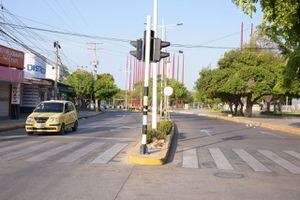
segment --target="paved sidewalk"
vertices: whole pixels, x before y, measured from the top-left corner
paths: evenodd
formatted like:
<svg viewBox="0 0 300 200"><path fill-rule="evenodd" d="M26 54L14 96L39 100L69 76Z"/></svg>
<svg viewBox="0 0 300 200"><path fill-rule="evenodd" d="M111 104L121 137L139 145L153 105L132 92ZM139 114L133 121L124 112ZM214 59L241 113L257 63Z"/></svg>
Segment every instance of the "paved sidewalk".
<svg viewBox="0 0 300 200"><path fill-rule="evenodd" d="M195 114L204 116L217 118L226 120L231 121L248 124L255 126L259 126L272 129L277 130L293 133L300 134L300 117L277 117L279 116L273 117L256 114L256 116L251 118L243 117L231 117L224 113L219 112L210 110L191 109L189 110L178 110L174 112L178 112L194 114Z"/></svg>
<svg viewBox="0 0 300 200"><path fill-rule="evenodd" d="M27 115L23 115L20 117L21 118L16 120L10 119L0 119L0 132L2 131L11 130L19 128L24 127L25 122ZM104 112L90 111L81 111L79 112L78 113L78 117L79 119L84 118L86 118L98 115L99 114L103 113Z"/></svg>

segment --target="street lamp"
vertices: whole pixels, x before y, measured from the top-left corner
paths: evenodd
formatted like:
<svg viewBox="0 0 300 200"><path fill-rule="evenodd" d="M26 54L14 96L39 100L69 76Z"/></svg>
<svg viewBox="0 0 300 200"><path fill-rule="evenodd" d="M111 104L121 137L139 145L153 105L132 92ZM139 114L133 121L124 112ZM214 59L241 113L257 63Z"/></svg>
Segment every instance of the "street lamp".
<svg viewBox="0 0 300 200"><path fill-rule="evenodd" d="M167 74L161 74L161 91L160 108L160 115L162 118L162 113L164 109L163 107L167 107L165 106L163 104L163 100L164 98L164 102L167 103L166 101L166 97L163 93L163 88L167 87L166 86L166 78L170 77L169 76L169 69L164 70L165 69L165 65L169 65L168 64L170 61L170 59L162 59L161 64L163 68L163 70ZM166 25L164 22L164 18L162 21L162 25L158 26L160 27L162 32L161 31L162 37L162 41L166 41L167 39L167 29L170 29L178 26L182 26L184 24L180 22L181 23L170 24ZM164 49L165 51L167 50L165 49ZM166 67L167 69L168 67L168 66Z"/></svg>

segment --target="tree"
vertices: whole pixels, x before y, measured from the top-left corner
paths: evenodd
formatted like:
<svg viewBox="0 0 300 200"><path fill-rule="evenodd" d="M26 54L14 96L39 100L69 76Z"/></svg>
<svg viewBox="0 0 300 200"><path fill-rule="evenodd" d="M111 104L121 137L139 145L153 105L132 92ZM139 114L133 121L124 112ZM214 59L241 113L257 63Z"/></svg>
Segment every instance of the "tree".
<svg viewBox="0 0 300 200"><path fill-rule="evenodd" d="M118 89L115 84L113 76L110 74L99 74L101 75L97 75L97 79L95 80L94 87L94 93L95 99L99 99L100 100L99 103L102 100L108 101L110 99L118 92Z"/></svg>
<svg viewBox="0 0 300 200"><path fill-rule="evenodd" d="M81 100L92 98L93 89L93 85L94 81L92 74L84 70L82 70L78 69L70 75L68 77L65 82L66 84L71 86L74 87L75 92L76 96L76 99Z"/></svg>
<svg viewBox="0 0 300 200"><path fill-rule="evenodd" d="M282 53L289 59L287 64L286 77L288 83L290 78L291 79L295 78L300 79L300 32L300 0L232 0L236 5L242 8L245 13L251 16L253 12L256 12L256 5L259 3L263 13L263 21L260 27L261 30L276 43L277 43L280 48Z"/></svg>
<svg viewBox="0 0 300 200"><path fill-rule="evenodd" d="M270 95L279 96L284 94L284 88L279 83L283 75L285 60L277 54L273 52L265 50L260 50L257 45L257 43L252 41L246 50L233 50L225 53L224 57L219 60L217 69L212 70L208 69L203 69L200 74L200 76L196 83L196 88L199 92L204 94L211 98L218 98L223 102L228 103L232 113L233 111L232 106L235 105L234 114L237 114L237 108L240 107L240 112L243 113L244 104L246 104L246 109L245 116L252 116L252 108L254 104L259 102L264 97Z"/></svg>
<svg viewBox="0 0 300 200"><path fill-rule="evenodd" d="M259 3L263 13L263 21L261 26L265 33L277 43L285 50L291 50L296 48L294 47L299 47L300 35L300 2L297 0L232 0L238 7L242 8L243 11L250 16L257 10L256 5Z"/></svg>
<svg viewBox="0 0 300 200"><path fill-rule="evenodd" d="M184 84L172 79L167 79L167 85L172 87L174 92L173 93L170 97L170 101L171 103L173 102L177 99L178 100L183 100L187 103L192 102L192 97L190 93L184 85ZM141 82L136 83L133 90L129 95L129 99L136 101L142 101L143 96L144 82L145 81L141 81ZM161 96L161 83L160 74L158 77L157 90L157 95L158 93L157 99L158 97L158 102L160 102ZM152 83L153 79L151 78L150 77L149 84L149 88L148 101L151 102L152 100Z"/></svg>
<svg viewBox="0 0 300 200"><path fill-rule="evenodd" d="M176 80L172 79L167 79L167 86L169 86L173 88L173 93L169 98L169 100L171 103L177 101L175 100L184 101L186 103L188 103L192 101L192 97L190 92L187 89L184 84Z"/></svg>

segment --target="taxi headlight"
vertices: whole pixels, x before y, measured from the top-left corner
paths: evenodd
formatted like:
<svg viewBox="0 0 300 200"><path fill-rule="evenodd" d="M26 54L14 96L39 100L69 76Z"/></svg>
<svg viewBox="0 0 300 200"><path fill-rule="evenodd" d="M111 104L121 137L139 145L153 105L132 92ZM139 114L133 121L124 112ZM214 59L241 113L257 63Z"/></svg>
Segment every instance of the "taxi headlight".
<svg viewBox="0 0 300 200"><path fill-rule="evenodd" d="M26 119L26 123L33 123L34 122L34 118L33 117L29 117Z"/></svg>
<svg viewBox="0 0 300 200"><path fill-rule="evenodd" d="M48 122L52 123L56 123L59 122L59 118L55 117L53 117L49 119Z"/></svg>

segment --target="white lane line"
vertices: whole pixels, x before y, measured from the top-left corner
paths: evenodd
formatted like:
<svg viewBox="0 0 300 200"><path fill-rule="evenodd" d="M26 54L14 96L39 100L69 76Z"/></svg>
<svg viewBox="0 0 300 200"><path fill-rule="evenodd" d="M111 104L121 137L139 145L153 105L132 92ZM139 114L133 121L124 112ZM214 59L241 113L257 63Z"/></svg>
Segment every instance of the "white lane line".
<svg viewBox="0 0 300 200"><path fill-rule="evenodd" d="M198 162L198 158L196 149L189 149L191 150L187 150L183 151L182 163L182 167L187 168L197 168L199 167Z"/></svg>
<svg viewBox="0 0 300 200"><path fill-rule="evenodd" d="M27 161L42 161L56 154L60 153L64 151L72 148L82 143L83 142L72 142L70 143L61 145L61 146L55 148L45 152L32 157L26 160Z"/></svg>
<svg viewBox="0 0 300 200"><path fill-rule="evenodd" d="M43 138L51 139L55 138L59 138L74 139L86 139L103 140L116 140L122 142L132 142L137 140L134 138L113 137L106 137L90 136L72 136L66 135L68 136L44 136Z"/></svg>
<svg viewBox="0 0 300 200"><path fill-rule="evenodd" d="M270 133L272 132L263 131L259 131L260 133L268 135L279 138L284 139L286 139L286 137L281 136L275 133L276 134Z"/></svg>
<svg viewBox="0 0 300 200"><path fill-rule="evenodd" d="M200 130L200 132L204 132L206 135L211 136L213 136L209 133L211 132L208 130L202 129L204 130Z"/></svg>
<svg viewBox="0 0 300 200"><path fill-rule="evenodd" d="M58 162L72 162L77 160L89 153L97 148L102 146L105 143L92 143L90 144L85 146L64 157L59 160Z"/></svg>
<svg viewBox="0 0 300 200"><path fill-rule="evenodd" d="M299 167L288 161L282 158L276 154L268 150L258 150L258 152L259 152L277 164L284 168L290 172L294 174L300 174L300 167Z"/></svg>
<svg viewBox="0 0 300 200"><path fill-rule="evenodd" d="M218 169L231 170L233 170L233 168L222 152L219 148L209 148L209 151Z"/></svg>
<svg viewBox="0 0 300 200"><path fill-rule="evenodd" d="M243 160L255 171L260 172L271 172L271 171L256 159L251 155L249 153L242 149L233 149L234 152Z"/></svg>
<svg viewBox="0 0 300 200"><path fill-rule="evenodd" d="M31 145L38 143L38 141L30 141L26 142L10 146L4 147L0 149L0 153L7 152L5 151L13 150L19 148L20 148Z"/></svg>
<svg viewBox="0 0 300 200"><path fill-rule="evenodd" d="M40 144L23 149L15 152L13 152L9 154L4 155L0 157L1 160L11 160L25 155L29 153L31 153L40 149L46 148L54 145L56 143L52 141L51 141L49 142L48 142Z"/></svg>
<svg viewBox="0 0 300 200"><path fill-rule="evenodd" d="M116 144L99 156L94 160L90 163L105 164L107 163L112 159L124 148L129 144L127 143L118 143Z"/></svg>
<svg viewBox="0 0 300 200"><path fill-rule="evenodd" d="M296 158L300 159L300 154L294 151L283 151L286 153Z"/></svg>

